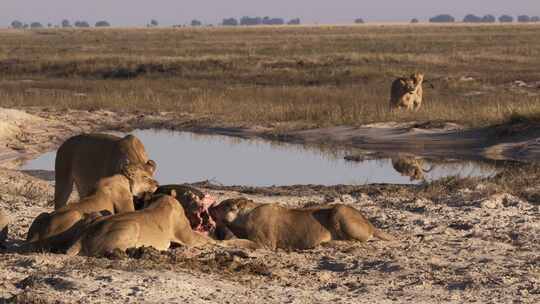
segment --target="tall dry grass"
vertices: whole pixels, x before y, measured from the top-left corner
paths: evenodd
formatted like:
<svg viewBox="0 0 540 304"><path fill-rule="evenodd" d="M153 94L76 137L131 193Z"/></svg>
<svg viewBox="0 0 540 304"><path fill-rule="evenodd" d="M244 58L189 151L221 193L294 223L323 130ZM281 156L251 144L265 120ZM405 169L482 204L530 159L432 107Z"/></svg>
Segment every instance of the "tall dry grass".
<svg viewBox="0 0 540 304"><path fill-rule="evenodd" d="M4 30L0 34L0 106L40 106L89 109L94 108L188 112L210 116L223 121L245 123L303 122L317 125L358 124L383 121L448 120L476 126L502 122L512 116L538 113L540 109L540 91L532 85L540 79L540 40L536 38L540 27L535 25L459 26L380 26L351 26L170 29L99 29ZM389 87L393 77L410 73L416 70L424 71L434 84L435 89L425 88L425 102L421 110L415 113L393 113L388 111ZM530 87L514 87L515 80L525 81Z"/></svg>

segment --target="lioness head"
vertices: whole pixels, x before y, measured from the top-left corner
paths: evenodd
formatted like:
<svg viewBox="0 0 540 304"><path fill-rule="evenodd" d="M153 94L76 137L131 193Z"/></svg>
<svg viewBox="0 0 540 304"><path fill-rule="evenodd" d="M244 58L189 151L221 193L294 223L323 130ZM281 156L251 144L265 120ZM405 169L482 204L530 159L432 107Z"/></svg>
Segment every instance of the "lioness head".
<svg viewBox="0 0 540 304"><path fill-rule="evenodd" d="M235 199L229 199L211 207L209 210L212 217L218 224L229 224L233 222L240 216L242 216L248 213L253 209L259 205L253 201L243 198L237 198Z"/></svg>
<svg viewBox="0 0 540 304"><path fill-rule="evenodd" d="M400 79L403 89L406 93L410 93L414 92L416 88L416 84L414 78L410 77L411 78L404 78Z"/></svg>
<svg viewBox="0 0 540 304"><path fill-rule="evenodd" d="M147 192L153 193L157 189L158 185L157 181L152 178L155 166L152 166L148 164L126 164L122 169L122 173L129 181L132 194L136 197L141 197Z"/></svg>
<svg viewBox="0 0 540 304"><path fill-rule="evenodd" d="M145 209L150 207L154 205L165 197L169 198L168 199L172 198L176 199L177 195L175 190L172 190L170 194L158 193L159 194L147 192L143 195L142 204L139 209Z"/></svg>

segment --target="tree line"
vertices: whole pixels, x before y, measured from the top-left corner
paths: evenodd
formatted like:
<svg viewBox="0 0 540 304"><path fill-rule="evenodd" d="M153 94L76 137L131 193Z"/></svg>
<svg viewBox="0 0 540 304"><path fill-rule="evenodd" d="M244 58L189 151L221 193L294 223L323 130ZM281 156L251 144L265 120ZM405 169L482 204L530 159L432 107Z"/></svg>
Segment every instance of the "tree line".
<svg viewBox="0 0 540 304"><path fill-rule="evenodd" d="M80 28L87 28L91 27L90 23L82 20L78 20L72 23L69 20L65 19L60 22L60 24L54 25L52 23L48 23L46 26L50 28L55 27L69 28L73 27ZM11 21L10 27L16 29L25 29L29 28L33 29L46 28L43 24L39 22L33 22L27 23L17 20ZM112 25L109 22L104 20L100 20L102 21L98 21L93 25L96 27L108 27Z"/></svg>
<svg viewBox="0 0 540 304"><path fill-rule="evenodd" d="M501 23L510 23L514 22L514 17L510 15L502 15L497 18L493 15L489 15L479 16L472 14L468 14L463 18L462 22L467 23L493 23L497 22L497 20ZM455 22L456 19L451 15L447 14L442 14L433 17L429 19L429 22L434 23L450 23ZM523 23L534 22L540 22L540 17L538 16L519 15L517 18L517 22Z"/></svg>
<svg viewBox="0 0 540 304"><path fill-rule="evenodd" d="M248 26L253 25L298 25L301 23L300 18L296 18L286 21L282 18L277 18L265 16L266 17L253 17L245 16L239 19L233 18L224 18L221 25L226 26L233 26L244 25ZM33 22L27 23L17 20L11 22L10 27L16 29L36 29L48 27L63 28L87 28L91 27L90 23L86 21L76 21L72 23L69 20L65 19L58 24L54 25L50 22L46 26L39 22ZM93 27L109 27L112 25L107 21L103 20L95 23ZM203 22L199 20L195 19L190 22L190 25L194 27L203 26ZM157 20L153 19L145 26L150 27L156 27L160 25ZM182 25L173 25L173 27L182 27ZM206 26L212 26L211 24Z"/></svg>
<svg viewBox="0 0 540 304"><path fill-rule="evenodd" d="M266 25L297 25L301 24L300 18L296 18L285 21L285 19L266 16L264 17L256 17L244 16L239 19L233 18L227 18L223 19L221 24L224 26L239 26L237 25L243 26Z"/></svg>
<svg viewBox="0 0 540 304"><path fill-rule="evenodd" d="M515 21L514 17L509 15L502 15L497 18L493 15L487 14L489 15L479 16L472 14L468 14L463 18L462 22L467 23L494 23L498 21L501 23L511 23ZM449 14L442 14L429 18L429 22L434 23L451 23L456 22L456 18ZM516 19L519 23L540 22L540 17L538 16L519 15ZM354 20L354 23L361 24L365 22L361 17ZM414 18L409 22L414 23L419 23L419 19Z"/></svg>
<svg viewBox="0 0 540 304"><path fill-rule="evenodd" d="M266 25L297 25L301 24L300 18L291 19L287 21L283 18L269 17L270 16L260 17L256 17L244 16L239 19L235 18L224 18L220 24L224 26L243 26ZM497 22L504 23L513 23L516 19L518 23L540 22L540 16L519 15L515 18L510 15L502 15L497 18L493 15L478 16L473 14L468 14L463 18L462 22L467 23L493 23ZM63 19L60 24L54 25L49 22L46 26L39 22L33 22L27 23L16 20L11 22L10 27L16 29L36 29L48 27L77 28L87 28L91 27L89 22L82 20L78 20L72 23L68 19ZM442 14L429 18L429 23L451 23L456 22L456 18L449 14ZM95 23L93 27L110 27L111 25L108 21L102 20ZM191 21L190 25L194 27L203 26L201 21L195 19ZM150 27L157 27L159 24L157 20L153 19L145 26ZM364 23L363 18L355 18L354 23L360 24ZM420 19L414 18L409 22L414 23L418 23Z"/></svg>

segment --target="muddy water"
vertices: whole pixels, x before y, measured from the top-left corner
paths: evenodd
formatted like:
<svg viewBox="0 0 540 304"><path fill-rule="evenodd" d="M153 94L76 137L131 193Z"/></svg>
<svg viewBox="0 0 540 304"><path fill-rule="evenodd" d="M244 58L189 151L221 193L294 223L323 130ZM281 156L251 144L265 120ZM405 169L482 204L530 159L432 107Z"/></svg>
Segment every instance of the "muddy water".
<svg viewBox="0 0 540 304"><path fill-rule="evenodd" d="M158 166L156 177L161 184L178 183L208 180L225 185L243 185L258 186L308 184L332 185L337 184L391 183L402 184L419 183L422 179L431 180L447 176L487 176L495 173L495 168L470 162L445 164L435 164L411 156L382 159L372 159L359 162L352 162L344 160L345 151L331 152L290 144L277 144L262 140L249 140L217 135L199 135L187 132L175 132L159 130L137 130L132 133L140 138L145 145L149 156L157 162ZM22 170L54 170L54 162L55 152L49 152L23 165Z"/></svg>

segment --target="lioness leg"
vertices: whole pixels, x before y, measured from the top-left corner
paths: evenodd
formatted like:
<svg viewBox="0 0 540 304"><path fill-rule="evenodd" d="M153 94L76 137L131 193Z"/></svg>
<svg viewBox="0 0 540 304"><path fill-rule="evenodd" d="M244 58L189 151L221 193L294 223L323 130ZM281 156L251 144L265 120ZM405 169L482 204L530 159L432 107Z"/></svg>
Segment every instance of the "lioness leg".
<svg viewBox="0 0 540 304"><path fill-rule="evenodd" d="M350 239L359 241L364 242L368 241L373 235L374 229L373 225L357 210L351 207L345 206L337 206L333 218L334 223L339 227L340 231L340 237L346 240Z"/></svg>
<svg viewBox="0 0 540 304"><path fill-rule="evenodd" d="M190 246L202 246L210 243L213 244L217 242L208 237L191 230L190 226L187 228L190 229L185 231L177 232L175 236L175 240L172 241L175 243Z"/></svg>
<svg viewBox="0 0 540 304"><path fill-rule="evenodd" d="M28 231L26 241L28 242L32 242L38 240L41 233L42 233L43 227L48 226L50 221L50 214L46 212L43 212L36 217L30 226L29 230Z"/></svg>
<svg viewBox="0 0 540 304"><path fill-rule="evenodd" d="M57 155L55 163L55 185L54 202L54 206L55 210L56 210L66 205L71 194L73 189L74 179L71 168L67 162L63 160L61 155Z"/></svg>
<svg viewBox="0 0 540 304"><path fill-rule="evenodd" d="M137 247L140 234L140 225L134 222L127 221L127 222L116 223L112 226L104 227L98 231L92 231L82 240L83 244L83 254L90 256L102 255L106 253L109 253L117 249L124 251L130 248ZM151 245L149 244L141 244L144 245Z"/></svg>
<svg viewBox="0 0 540 304"><path fill-rule="evenodd" d="M421 105L421 101L416 100L414 103L413 107L414 111L418 111L420 109Z"/></svg>

